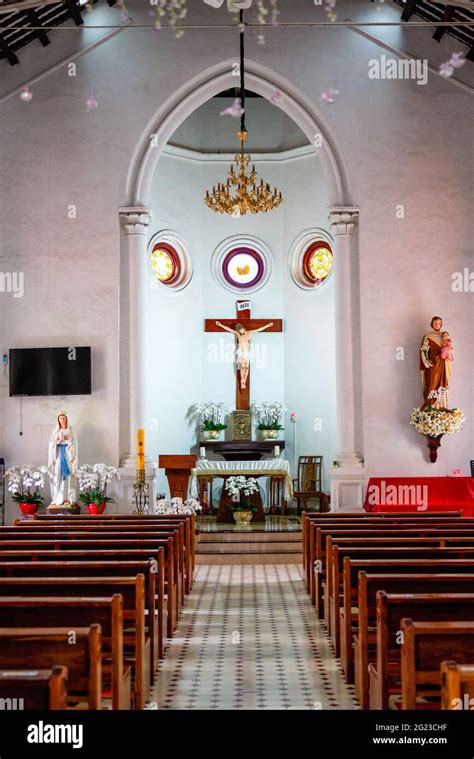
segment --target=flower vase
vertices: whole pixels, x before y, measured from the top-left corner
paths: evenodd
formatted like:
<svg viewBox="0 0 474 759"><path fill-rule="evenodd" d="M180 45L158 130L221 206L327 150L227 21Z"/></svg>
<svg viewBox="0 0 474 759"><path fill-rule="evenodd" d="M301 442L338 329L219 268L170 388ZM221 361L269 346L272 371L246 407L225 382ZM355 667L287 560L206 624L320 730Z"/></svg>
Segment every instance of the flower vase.
<svg viewBox="0 0 474 759"><path fill-rule="evenodd" d="M202 438L204 441L219 440L220 436L220 431L218 430L203 430L202 433Z"/></svg>
<svg viewBox="0 0 474 759"><path fill-rule="evenodd" d="M30 503L20 503L19 506L22 513L26 516L31 516L37 513L38 509L38 505L36 502L32 503L28 502Z"/></svg>
<svg viewBox="0 0 474 759"><path fill-rule="evenodd" d="M253 511L234 511L233 514L234 521L239 525L248 525L252 519L253 515Z"/></svg>
<svg viewBox="0 0 474 759"><path fill-rule="evenodd" d="M87 511L92 515L101 515L104 511L106 507L106 503L99 504L95 503L90 503L86 505Z"/></svg>
<svg viewBox="0 0 474 759"><path fill-rule="evenodd" d="M263 429L262 428L261 433L263 440L273 440L278 438L278 434L279 432L278 430L270 429Z"/></svg>
<svg viewBox="0 0 474 759"><path fill-rule="evenodd" d="M440 435L436 437L432 437L427 435L427 446L429 449L429 455L431 463L435 463L437 460L437 451L441 444L441 439L444 435Z"/></svg>

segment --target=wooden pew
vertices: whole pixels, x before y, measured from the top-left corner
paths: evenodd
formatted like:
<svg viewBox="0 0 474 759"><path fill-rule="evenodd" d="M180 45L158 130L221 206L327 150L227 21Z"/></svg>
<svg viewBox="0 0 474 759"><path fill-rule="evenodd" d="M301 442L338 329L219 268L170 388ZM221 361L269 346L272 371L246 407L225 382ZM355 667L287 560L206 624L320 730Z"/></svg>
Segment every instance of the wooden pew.
<svg viewBox="0 0 474 759"><path fill-rule="evenodd" d="M406 710L413 710L417 708L417 698L420 692L424 693L431 688L435 698L440 696L441 677L440 670L441 662L445 659L446 651L450 651L450 655L461 664L472 662L474 658L474 623L466 621L426 622L415 622L409 618L403 618L401 622L401 630L403 634L403 640L401 646L401 690L402 694L401 709ZM440 700L435 706L440 707ZM424 703L423 708L428 706Z"/></svg>
<svg viewBox="0 0 474 759"><path fill-rule="evenodd" d="M0 697L7 706L21 704L25 711L63 710L67 708L68 691L67 687L68 675L67 668L55 664L51 669L18 670L0 670Z"/></svg>
<svg viewBox="0 0 474 759"><path fill-rule="evenodd" d="M0 597L43 597L54 596L58 598L65 596L69 598L75 597L80 600L84 597L110 597L119 592L122 598L123 622L123 638L124 660L132 665L134 677L134 704L137 709L142 709L148 699L152 682L152 675L150 669L151 657L150 652L151 644L150 637L145 635L145 576L140 574L133 578L127 577L78 578L72 577L42 577L0 578ZM104 646L106 652L108 646Z"/></svg>
<svg viewBox="0 0 474 759"><path fill-rule="evenodd" d="M376 594L379 589L391 593L413 593L434 592L438 589L442 592L467 592L474 587L474 562L463 573L462 563L455 565L450 562L441 567L436 561L416 567L410 566L410 572L400 573L395 566L394 573L385 572L384 564L379 572L375 572L369 562L364 562L364 568L361 572L361 562L352 562L347 556L344 562L343 597L343 606L340 611L340 636L341 662L347 681L356 683L356 692L363 708L368 708L368 696L365 702L363 694L368 694L368 678L369 646L375 646L375 633L370 631L376 628Z"/></svg>
<svg viewBox="0 0 474 759"><path fill-rule="evenodd" d="M8 542L8 548L0 548L0 561L10 561L21 562L58 560L60 558L71 560L89 561L97 558L110 561L145 560L154 559L160 567L160 562L164 560L166 582L165 586L167 615L166 622L167 636L171 637L176 626L178 617L178 612L176 600L177 594L176 584L174 580L174 567L172 538L168 538L162 546L150 548L129 547L130 543L122 545L128 546L124 548L112 547L113 543L101 542L99 547L91 549L90 545L82 541L75 544L67 544L63 551L54 542L42 541L39 548L34 548L21 541L20 548L14 546L19 545L15 542ZM164 559L159 557L164 550Z"/></svg>
<svg viewBox="0 0 474 759"><path fill-rule="evenodd" d="M103 681L110 679L111 689L112 709L131 710L131 667L124 664L123 641L123 603L121 594L115 594L111 597L16 597L10 596L0 597L0 627L28 628L35 627L67 627L71 630L89 626L95 623L100 624L102 631L103 657ZM104 658L109 651L110 662Z"/></svg>
<svg viewBox="0 0 474 759"><path fill-rule="evenodd" d="M185 542L188 558L187 587L185 592L189 593L192 587L195 568L195 549L196 519L194 514L184 515L160 515L150 514L146 515L128 514L113 514L93 516L87 514L66 516L52 516L39 514L32 520L15 520L14 524L23 526L36 525L62 525L66 527L69 525L86 526L99 525L97 526L112 527L126 525L134 528L152 525L157 527L168 524L173 525L183 523L185 531Z"/></svg>
<svg viewBox="0 0 474 759"><path fill-rule="evenodd" d="M340 522L336 525L312 524L310 528L310 536L308 563L315 571L309 573L308 586L313 604L320 608L321 599L320 586L325 577L326 543L329 538L362 538L380 535L381 537L399 534L408 536L437 535L444 533L454 536L470 535L474 534L474 520L470 522L463 522L459 520L455 523L430 519L429 521L421 520L416 520L381 523L378 519L377 523L350 525Z"/></svg>
<svg viewBox="0 0 474 759"><path fill-rule="evenodd" d="M16 562L0 562L0 577L87 577L98 578L112 576L134 577L138 574L145 575L145 608L151 641L151 672L155 672L160 658L164 656L164 637L166 628L164 617L164 579L162 562L160 567L154 559L139 561L31 561L26 563Z"/></svg>
<svg viewBox="0 0 474 759"><path fill-rule="evenodd" d="M20 530L20 534L15 533L15 528L0 528L0 555L3 549L27 547L32 549L39 548L59 550L69 550L75 545L92 550L103 548L129 547L136 548L148 548L163 547L166 551L171 550L173 567L172 576L172 584L177 617L184 601L184 551L180 550L180 538L178 530L167 531L159 536L126 535L121 532L101 532L99 536L93 531L80 532L76 534L69 531L49 532L36 537L25 530ZM172 545L167 544L168 540L172 540ZM166 578L169 570L166 566Z"/></svg>
<svg viewBox="0 0 474 759"><path fill-rule="evenodd" d="M441 708L449 710L474 710L474 664L461 665L452 660L448 660L441 663Z"/></svg>
<svg viewBox="0 0 474 759"><path fill-rule="evenodd" d="M369 704L371 709L388 709L390 696L400 694L401 688L401 644L404 640L401 634L401 619L409 618L417 622L437 622L468 621L474 624L474 593L457 593L389 594L382 590L377 592L377 631L376 636L377 646L376 661L369 664L369 687L370 693ZM440 661L436 668L436 681L439 685Z"/></svg>
<svg viewBox="0 0 474 759"><path fill-rule="evenodd" d="M24 669L50 669L59 664L68 672L68 689L67 700L62 708L73 708L85 702L87 710L101 710L102 690L102 635L100 625L94 624L87 628L75 628L73 643L70 628L0 628L0 670Z"/></svg>
<svg viewBox="0 0 474 759"><path fill-rule="evenodd" d="M308 563L310 532L316 526L325 524L327 526L345 523L348 527L359 523L361 527L367 524L386 524L404 521L418 522L422 520L429 522L435 520L464 521L463 512L457 512L432 512L421 513L407 512L392 513L388 512L376 512L372 513L362 512L331 512L323 514L303 512L301 521L302 529L302 552L303 568L305 569L306 585L309 589L309 578L311 574Z"/></svg>
<svg viewBox="0 0 474 759"><path fill-rule="evenodd" d="M372 519L344 521L340 520L333 522L311 521L307 529L306 557L304 562L305 570L306 585L314 604L314 571L316 564L320 562L324 569L319 568L319 572L324 571L325 553L325 541L327 537L345 532L349 535L358 531L362 535L366 532L371 531L392 533L398 531L402 532L420 529L425 533L442 529L456 529L461 530L469 528L474 529L474 521L453 520L413 517L409 519Z"/></svg>
<svg viewBox="0 0 474 759"><path fill-rule="evenodd" d="M357 547L348 546L343 548L337 545L332 546L328 541L328 554L331 550L332 559L328 563L328 572L327 581L324 592L325 612L325 622L336 652L336 656L340 656L340 609L343 604L343 589L342 582L344 557L348 556L355 559L366 559L370 560L381 559L437 559L474 558L474 547L423 547L423 538L420 538L420 547L389 546L363 547Z"/></svg>
<svg viewBox="0 0 474 759"><path fill-rule="evenodd" d="M102 522L89 524L82 521L78 523L63 522L50 524L33 520L20 522L16 521L15 526L6 528L10 533L23 538L27 534L31 540L45 535L77 537L83 534L100 539L114 535L127 539L140 538L164 537L167 533L173 534L177 523L155 523L139 524L122 521L118 522ZM193 537L188 522L178 523L179 537L179 562L184 568L184 581L182 589L183 599L185 595L189 593L192 587L195 561ZM2 535L2 528L0 528L0 540Z"/></svg>

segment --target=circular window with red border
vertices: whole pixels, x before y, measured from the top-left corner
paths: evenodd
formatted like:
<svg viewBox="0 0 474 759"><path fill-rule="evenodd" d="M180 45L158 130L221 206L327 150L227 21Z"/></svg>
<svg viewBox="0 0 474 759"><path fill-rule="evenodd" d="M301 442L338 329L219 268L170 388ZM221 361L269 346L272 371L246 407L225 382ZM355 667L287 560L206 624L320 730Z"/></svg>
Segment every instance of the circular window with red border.
<svg viewBox="0 0 474 759"><path fill-rule="evenodd" d="M150 257L151 265L153 271L158 280L163 284L168 285L172 285L179 278L181 271L181 265L178 253L170 244L163 242L157 242L153 247Z"/></svg>
<svg viewBox="0 0 474 759"><path fill-rule="evenodd" d="M250 247L238 246L229 251L225 256L222 265L222 273L226 281L233 287L244 289L253 288L259 284L264 274L265 268L265 263L260 253Z"/></svg>
<svg viewBox="0 0 474 759"><path fill-rule="evenodd" d="M333 254L330 245L325 241L314 241L308 246L303 255L302 264L303 274L307 281L313 286L317 286L323 283L331 273L333 265Z"/></svg>

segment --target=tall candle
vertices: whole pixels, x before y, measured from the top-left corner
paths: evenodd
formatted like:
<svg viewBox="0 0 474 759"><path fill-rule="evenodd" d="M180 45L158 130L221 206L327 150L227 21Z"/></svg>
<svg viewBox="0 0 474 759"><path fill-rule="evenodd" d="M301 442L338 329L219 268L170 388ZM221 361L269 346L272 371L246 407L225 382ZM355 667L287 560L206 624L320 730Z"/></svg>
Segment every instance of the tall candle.
<svg viewBox="0 0 474 759"><path fill-rule="evenodd" d="M275 458L278 458L280 455L280 447L279 445L275 445L274 448L274 454Z"/></svg>
<svg viewBox="0 0 474 759"><path fill-rule="evenodd" d="M200 458L203 459L205 458L206 452L206 451L204 446L200 446Z"/></svg>
<svg viewBox="0 0 474 759"><path fill-rule="evenodd" d="M137 432L137 442L138 446L137 465L137 470L143 470L145 467L145 434L144 429L139 429Z"/></svg>

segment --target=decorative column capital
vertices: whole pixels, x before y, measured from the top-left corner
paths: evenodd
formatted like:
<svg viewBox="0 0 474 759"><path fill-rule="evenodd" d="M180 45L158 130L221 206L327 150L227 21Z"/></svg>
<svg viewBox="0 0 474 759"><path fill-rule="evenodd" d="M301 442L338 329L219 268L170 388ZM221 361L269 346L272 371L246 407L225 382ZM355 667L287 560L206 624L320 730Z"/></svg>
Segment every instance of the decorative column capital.
<svg viewBox="0 0 474 759"><path fill-rule="evenodd" d="M333 236L344 235L350 235L354 234L358 223L359 215L359 209L356 207L330 207L328 216L331 232Z"/></svg>
<svg viewBox="0 0 474 759"><path fill-rule="evenodd" d="M145 207L128 207L119 209L120 220L125 229L126 236L137 235L147 235L147 227L150 225L152 217L151 210Z"/></svg>

